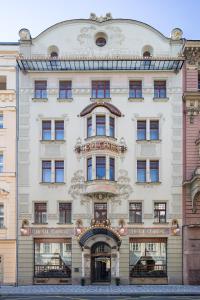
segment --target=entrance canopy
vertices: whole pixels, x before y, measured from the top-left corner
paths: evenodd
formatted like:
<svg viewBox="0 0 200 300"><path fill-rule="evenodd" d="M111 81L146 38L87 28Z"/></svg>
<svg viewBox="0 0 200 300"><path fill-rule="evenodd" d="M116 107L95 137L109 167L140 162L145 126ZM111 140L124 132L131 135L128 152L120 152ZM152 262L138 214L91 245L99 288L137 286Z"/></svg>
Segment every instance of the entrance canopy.
<svg viewBox="0 0 200 300"><path fill-rule="evenodd" d="M92 226L92 227L83 232L78 238L79 243L81 247L84 247L88 239L93 237L96 235L105 235L113 239L117 244L119 247L121 244L121 240L120 236L117 232L110 228L106 227L100 227Z"/></svg>
<svg viewBox="0 0 200 300"><path fill-rule="evenodd" d="M146 70L153 71L179 71L182 67L184 61L183 58L173 58L169 57L165 58L143 58L139 57L123 58L125 59L119 58L98 59L90 58L64 59L38 58L27 58L19 57L17 61L19 68L24 71L48 71L98 71L113 71L111 70L120 71L148 71Z"/></svg>

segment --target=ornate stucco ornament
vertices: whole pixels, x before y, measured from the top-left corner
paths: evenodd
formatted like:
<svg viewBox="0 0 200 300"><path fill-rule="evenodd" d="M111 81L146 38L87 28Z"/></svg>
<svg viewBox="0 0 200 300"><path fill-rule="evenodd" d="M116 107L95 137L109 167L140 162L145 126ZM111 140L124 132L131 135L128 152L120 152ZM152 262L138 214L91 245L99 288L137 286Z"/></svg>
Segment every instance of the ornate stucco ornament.
<svg viewBox="0 0 200 300"><path fill-rule="evenodd" d="M186 46L184 50L184 54L186 58L187 63L191 65L195 65L196 63L200 61L200 47L188 47Z"/></svg>
<svg viewBox="0 0 200 300"><path fill-rule="evenodd" d="M22 28L19 32L20 41L30 41L31 39L31 35L29 30L25 28Z"/></svg>
<svg viewBox="0 0 200 300"><path fill-rule="evenodd" d="M109 20L113 19L112 18L112 16L110 12L108 14L107 12L105 16L101 16L99 17L95 15L97 14L93 13L90 13L90 20L91 20L99 22L103 22Z"/></svg>
<svg viewBox="0 0 200 300"><path fill-rule="evenodd" d="M180 28L174 28L171 32L171 39L174 40L178 40L182 39L183 32L182 31Z"/></svg>

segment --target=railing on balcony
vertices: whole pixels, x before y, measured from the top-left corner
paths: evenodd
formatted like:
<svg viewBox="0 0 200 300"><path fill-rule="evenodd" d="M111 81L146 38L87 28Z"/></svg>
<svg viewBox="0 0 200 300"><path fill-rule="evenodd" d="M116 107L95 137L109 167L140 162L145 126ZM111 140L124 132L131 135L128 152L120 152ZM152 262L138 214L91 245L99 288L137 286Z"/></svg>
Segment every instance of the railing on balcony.
<svg viewBox="0 0 200 300"><path fill-rule="evenodd" d="M67 265L62 266L58 265L35 265L35 277L38 278L71 278L71 270L70 266L65 266Z"/></svg>
<svg viewBox="0 0 200 300"><path fill-rule="evenodd" d="M157 265L150 263L148 263L144 265L143 264L132 266L130 266L130 277L167 277L167 266L163 264L157 264Z"/></svg>

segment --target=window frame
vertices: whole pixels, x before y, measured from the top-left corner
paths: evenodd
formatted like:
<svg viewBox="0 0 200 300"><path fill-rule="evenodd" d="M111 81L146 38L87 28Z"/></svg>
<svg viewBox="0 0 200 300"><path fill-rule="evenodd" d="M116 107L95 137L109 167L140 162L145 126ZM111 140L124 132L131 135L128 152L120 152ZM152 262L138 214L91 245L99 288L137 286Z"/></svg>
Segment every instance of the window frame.
<svg viewBox="0 0 200 300"><path fill-rule="evenodd" d="M47 209L47 202L34 202L34 223L37 224L47 224L47 218L48 214ZM41 208L38 210L36 210L36 206L43 207L41 206L45 207L45 209L41 209ZM43 214L44 212L44 216ZM43 219L44 217L44 221Z"/></svg>
<svg viewBox="0 0 200 300"><path fill-rule="evenodd" d="M64 202L60 201L58 204L59 220L59 224L72 224L72 203L70 202ZM64 214L64 222L62 222L61 218L62 220L60 213L61 215L61 211L62 211L66 212ZM66 208L62 210L60 206L63 206L66 205ZM68 218L70 219L67 219Z"/></svg>
<svg viewBox="0 0 200 300"><path fill-rule="evenodd" d="M167 203L162 201L154 201L154 223L159 224L166 224L167 222ZM159 205L164 205L164 208L159 208ZM164 212L164 218L163 217L162 215L161 217L161 212ZM163 222L162 219L163 219L165 220ZM156 217L157 212L158 214ZM155 207L158 206L158 208Z"/></svg>
<svg viewBox="0 0 200 300"><path fill-rule="evenodd" d="M146 183L147 181L147 160L137 159L137 182L142 183ZM144 180L139 180L139 170L144 170L144 175L143 173L144 177ZM141 168L141 166L139 169L139 163L143 163L144 164L145 162L145 168Z"/></svg>
<svg viewBox="0 0 200 300"><path fill-rule="evenodd" d="M137 79L135 80L131 79L133 80L129 80L129 98L137 99L141 99L143 97L142 92L142 80ZM139 96L138 94L139 91Z"/></svg>
<svg viewBox="0 0 200 300"><path fill-rule="evenodd" d="M163 99L167 98L167 80L165 79L155 79L154 82L154 98L157 99ZM163 88L161 84L162 83L164 83L163 87L164 85L165 87ZM162 94L163 92L163 96Z"/></svg>
<svg viewBox="0 0 200 300"><path fill-rule="evenodd" d="M72 80L59 80L59 99L71 99L72 97ZM67 85L63 88L61 88L61 86L64 83ZM61 94L61 91L64 91L64 98Z"/></svg>
<svg viewBox="0 0 200 300"><path fill-rule="evenodd" d="M92 80L92 85L91 98L96 99L109 99L110 97L110 80ZM104 88L99 88L99 85L102 85L103 87ZM102 94L102 96L99 95L101 90Z"/></svg>
<svg viewBox="0 0 200 300"><path fill-rule="evenodd" d="M64 174L65 176L64 171L65 169L64 164L64 160L55 160L54 163L54 169L55 177L54 182L57 183L64 183L64 179L65 181L64 176L65 178ZM58 177L61 175L56 174L61 170L62 172L62 180L58 180ZM62 163L62 166L58 164Z"/></svg>
<svg viewBox="0 0 200 300"><path fill-rule="evenodd" d="M129 204L129 223L132 224L140 224L144 222L142 222L143 216L143 203L141 201L133 202L135 201L130 201ZM137 212L140 212L140 221L137 221ZM136 205L140 205L140 208L135 207L134 209L132 208L131 207L132 204ZM132 212L136 213L131 217Z"/></svg>
<svg viewBox="0 0 200 300"><path fill-rule="evenodd" d="M50 160L42 160L42 179L42 183L52 183L52 161ZM44 175L44 170L49 170L50 172L50 181L48 181L44 180L45 174ZM50 167L44 167L43 165L46 163L50 163ZM49 174L48 175L49 177Z"/></svg>
<svg viewBox="0 0 200 300"><path fill-rule="evenodd" d="M96 136L106 136L106 115L100 114L96 114L95 118L95 122ZM98 134L98 130L102 131L100 130L102 130L103 127L103 134ZM104 122L102 121L101 123L98 119L98 118L104 120Z"/></svg>
<svg viewBox="0 0 200 300"><path fill-rule="evenodd" d="M47 99L47 80L42 80L43 79L39 80L35 80L34 83L34 98L37 99ZM36 88L37 83L38 85L42 83L43 82L44 84L45 82L44 87L43 89L42 84L40 88ZM38 95L39 93L39 97Z"/></svg>
<svg viewBox="0 0 200 300"><path fill-rule="evenodd" d="M63 120L54 120L54 140L57 141L63 141L65 138L65 121ZM63 129L57 128L56 125L57 124L61 123L60 124L62 123L63 125ZM59 132L62 132L62 138L58 138L57 135L59 135Z"/></svg>
<svg viewBox="0 0 200 300"><path fill-rule="evenodd" d="M108 215L108 206L107 202L95 202L94 205L94 217L95 221L97 221L101 222L106 220ZM105 206L105 208L99 209L101 208L97 209L95 208L99 205L100 206ZM100 212L100 217L97 217L96 219L96 211L97 213ZM102 211L103 213L105 212L106 214L103 218L102 215Z"/></svg>
<svg viewBox="0 0 200 300"><path fill-rule="evenodd" d="M154 160L149 160L149 176L150 174L149 178L150 182L154 182L153 183L159 182L160 178L160 170L159 172L160 167L159 164L160 166L159 160L153 159ZM152 172L155 171L158 173L156 175L153 175ZM156 180L152 180L152 178L155 176L156 176ZM155 164L154 165L156 164L156 166L152 167L151 165Z"/></svg>
<svg viewBox="0 0 200 300"><path fill-rule="evenodd" d="M0 152L0 174L4 173L4 153L2 152ZM2 156L2 160L1 162L1 158Z"/></svg>
<svg viewBox="0 0 200 300"><path fill-rule="evenodd" d="M95 164L96 170L96 180L106 180L106 156L99 155L99 156L97 155L95 160L96 166ZM98 175L98 174L102 169L104 170L104 174L103 174L104 176L103 177ZM105 160L104 161L104 163L101 163L101 159ZM98 161L99 158L99 163Z"/></svg>
<svg viewBox="0 0 200 300"><path fill-rule="evenodd" d="M2 223L0 220L0 230L1 229L5 228L5 207L4 203L0 203L0 207L4 208L2 210L3 211L2 216L0 213L0 219L1 221L2 219ZM0 211L1 212L1 208Z"/></svg>
<svg viewBox="0 0 200 300"><path fill-rule="evenodd" d="M52 124L51 120L42 120L42 141L49 141L51 140L52 132L52 126L51 122ZM45 132L45 131L47 131L46 133L49 134L50 132L50 136L49 140L48 138L45 138ZM49 123L50 125L51 126L47 129L48 128L43 128L45 127L44 125L45 123Z"/></svg>

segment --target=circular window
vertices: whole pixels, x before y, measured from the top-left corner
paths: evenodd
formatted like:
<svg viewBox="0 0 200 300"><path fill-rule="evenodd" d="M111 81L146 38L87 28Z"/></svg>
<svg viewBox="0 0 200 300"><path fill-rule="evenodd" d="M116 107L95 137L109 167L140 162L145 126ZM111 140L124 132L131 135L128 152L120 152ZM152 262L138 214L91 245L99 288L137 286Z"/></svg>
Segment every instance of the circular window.
<svg viewBox="0 0 200 300"><path fill-rule="evenodd" d="M98 37L96 40L96 45L100 47L102 47L106 45L106 39L103 37Z"/></svg>

